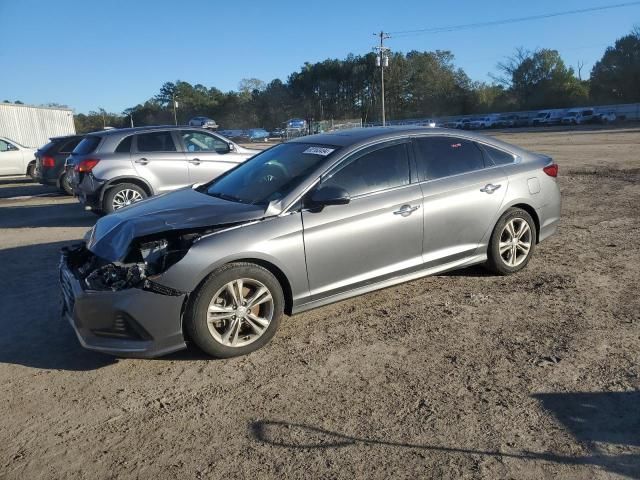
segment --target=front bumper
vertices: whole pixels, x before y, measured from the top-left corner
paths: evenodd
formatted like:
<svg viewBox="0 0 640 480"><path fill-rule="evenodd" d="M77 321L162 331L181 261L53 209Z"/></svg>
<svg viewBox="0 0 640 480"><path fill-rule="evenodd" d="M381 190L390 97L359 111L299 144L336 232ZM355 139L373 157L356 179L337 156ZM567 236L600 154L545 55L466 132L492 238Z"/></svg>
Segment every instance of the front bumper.
<svg viewBox="0 0 640 480"><path fill-rule="evenodd" d="M88 349L114 355L145 358L158 357L185 348L181 317L186 294L171 296L135 288L131 288L119 291L92 291L85 288L68 263L67 255L63 252L60 263L60 282L62 294L62 316L67 319L74 329L82 346Z"/></svg>

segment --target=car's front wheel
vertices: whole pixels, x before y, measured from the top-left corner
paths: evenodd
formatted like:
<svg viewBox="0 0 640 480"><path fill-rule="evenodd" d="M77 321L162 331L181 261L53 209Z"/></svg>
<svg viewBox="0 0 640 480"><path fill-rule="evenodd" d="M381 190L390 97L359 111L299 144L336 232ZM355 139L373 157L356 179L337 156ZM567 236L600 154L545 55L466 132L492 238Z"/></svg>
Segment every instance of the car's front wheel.
<svg viewBox="0 0 640 480"><path fill-rule="evenodd" d="M537 236L535 223L529 213L519 208L510 208L498 220L491 237L488 249L488 260L486 264L488 269L500 275L507 275L520 271L528 264L535 250Z"/></svg>
<svg viewBox="0 0 640 480"><path fill-rule="evenodd" d="M142 188L137 185L129 183L122 183L112 187L105 193L103 201L103 206L102 210L107 214L134 203L147 198L147 193Z"/></svg>
<svg viewBox="0 0 640 480"><path fill-rule="evenodd" d="M203 351L216 358L228 358L247 354L256 350L267 344L275 334L284 312L284 297L282 288L274 275L266 269L258 265L250 263L239 262L225 265L213 272L198 290L185 317L185 327L189 337Z"/></svg>

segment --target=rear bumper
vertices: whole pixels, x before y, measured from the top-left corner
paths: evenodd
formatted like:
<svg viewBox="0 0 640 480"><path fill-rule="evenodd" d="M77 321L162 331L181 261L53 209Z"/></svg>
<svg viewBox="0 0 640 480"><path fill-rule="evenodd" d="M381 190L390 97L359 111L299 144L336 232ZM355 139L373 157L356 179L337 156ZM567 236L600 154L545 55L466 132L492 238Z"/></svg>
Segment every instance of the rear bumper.
<svg viewBox="0 0 640 480"><path fill-rule="evenodd" d="M43 185L55 186L59 187L59 180L63 170L56 168L44 168L38 165L36 167L34 179L37 182Z"/></svg>
<svg viewBox="0 0 640 480"><path fill-rule="evenodd" d="M537 215L540 223L540 230L538 234L538 241L541 242L550 236L557 232L558 226L560 221L561 209L561 195L560 190L556 182L548 179L549 185L544 187L544 194L548 197L548 202L542 207L536 210Z"/></svg>
<svg viewBox="0 0 640 480"><path fill-rule="evenodd" d="M63 303L62 315L71 324L82 346L88 349L104 353L121 356L148 358L160 356L182 349L186 346L182 331L181 318L182 310L186 295L170 296L135 288L118 291L86 291L67 263L67 256L63 252L59 269Z"/></svg>
<svg viewBox="0 0 640 480"><path fill-rule="evenodd" d="M72 183L73 189L77 196L81 204L92 209L97 210L101 208L102 190L106 182L105 180L100 180L96 178L91 174L85 174L80 178L77 177L77 172L74 172L72 179Z"/></svg>

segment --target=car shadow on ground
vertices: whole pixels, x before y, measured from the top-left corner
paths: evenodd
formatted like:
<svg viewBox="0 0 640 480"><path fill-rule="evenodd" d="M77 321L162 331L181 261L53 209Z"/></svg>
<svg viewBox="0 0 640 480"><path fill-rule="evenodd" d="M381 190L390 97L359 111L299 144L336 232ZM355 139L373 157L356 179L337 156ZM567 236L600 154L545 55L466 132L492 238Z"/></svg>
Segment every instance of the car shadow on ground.
<svg viewBox="0 0 640 480"><path fill-rule="evenodd" d="M453 270L436 275L436 276L455 277L493 277L497 275L480 265L474 265L469 267Z"/></svg>
<svg viewBox="0 0 640 480"><path fill-rule="evenodd" d="M564 393L534 395L544 409L550 412L590 453L584 456L572 456L524 451L506 452L417 443L407 443L390 439L353 436L306 424L267 420L258 420L250 422L248 427L250 436L257 442L274 446L292 449L325 449L346 448L354 446L383 446L431 451L435 453L454 455L476 455L518 459L524 461L538 461L589 467L599 467L610 472L640 479L640 453L636 447L640 446L640 391L626 392ZM611 454L605 450L603 444L614 447L615 453Z"/></svg>
<svg viewBox="0 0 640 480"><path fill-rule="evenodd" d="M40 184L33 181L30 177L24 176L11 176L9 177L0 177L0 187L4 185L29 184L28 185L40 186Z"/></svg>
<svg viewBox="0 0 640 480"><path fill-rule="evenodd" d="M54 186L40 185L42 184L31 182L28 178L18 179L12 178L8 179L0 177L0 201L14 197L37 196L67 196Z"/></svg>
<svg viewBox="0 0 640 480"><path fill-rule="evenodd" d="M58 272L59 250L72 242L65 241L10 248L0 250L0 265L2 265L2 278L0 285L0 362L21 365L34 368L82 371L97 369L117 362L113 357L92 352L81 347L72 328L61 316L61 298L58 283Z"/></svg>
<svg viewBox="0 0 640 480"><path fill-rule="evenodd" d="M5 206L0 203L0 229L5 228L72 227L91 227L99 218L93 213L84 211L80 205L74 202L72 203L63 203Z"/></svg>

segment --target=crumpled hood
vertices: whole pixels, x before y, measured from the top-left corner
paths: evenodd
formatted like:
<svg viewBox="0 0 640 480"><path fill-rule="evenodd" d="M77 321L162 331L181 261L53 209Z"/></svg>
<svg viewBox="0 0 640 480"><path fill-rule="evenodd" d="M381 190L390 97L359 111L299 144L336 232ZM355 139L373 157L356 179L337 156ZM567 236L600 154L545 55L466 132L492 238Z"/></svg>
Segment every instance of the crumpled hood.
<svg viewBox="0 0 640 480"><path fill-rule="evenodd" d="M112 213L98 220L87 241L87 248L102 259L113 262L122 261L127 255L131 242L136 238L167 231L217 226L261 219L265 213L264 207L227 201L198 192L190 188L185 188L170 193L142 201Z"/></svg>

